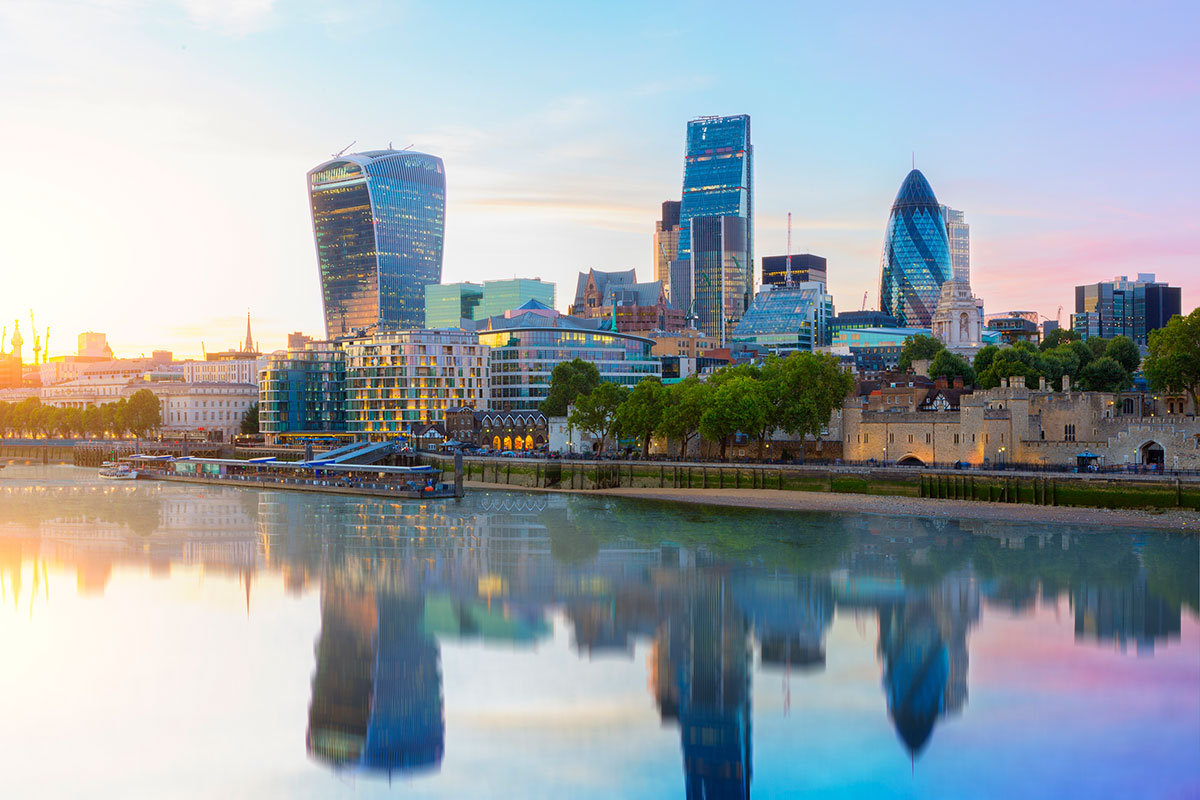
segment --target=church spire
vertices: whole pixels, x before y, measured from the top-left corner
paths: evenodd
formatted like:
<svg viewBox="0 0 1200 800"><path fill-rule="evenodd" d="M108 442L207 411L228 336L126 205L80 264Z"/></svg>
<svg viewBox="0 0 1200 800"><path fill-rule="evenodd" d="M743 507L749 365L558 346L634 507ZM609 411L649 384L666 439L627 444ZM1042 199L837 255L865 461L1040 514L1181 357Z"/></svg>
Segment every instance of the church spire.
<svg viewBox="0 0 1200 800"><path fill-rule="evenodd" d="M246 336L243 350L248 353L254 351L254 345L251 333L250 313L248 309L247 314Z"/></svg>

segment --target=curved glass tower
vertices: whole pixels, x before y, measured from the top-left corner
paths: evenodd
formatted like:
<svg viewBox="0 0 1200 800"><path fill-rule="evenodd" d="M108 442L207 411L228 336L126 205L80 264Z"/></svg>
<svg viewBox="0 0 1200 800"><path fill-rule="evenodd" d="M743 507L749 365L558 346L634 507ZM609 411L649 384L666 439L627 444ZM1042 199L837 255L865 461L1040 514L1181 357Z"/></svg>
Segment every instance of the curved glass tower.
<svg viewBox="0 0 1200 800"><path fill-rule="evenodd" d="M380 150L340 156L308 172L308 185L321 283L326 335L330 339L357 333L424 328L425 285L441 282L445 203L445 172L441 158L412 151Z"/></svg>
<svg viewBox="0 0 1200 800"><path fill-rule="evenodd" d="M919 170L913 169L905 179L894 202L887 224L881 262L880 310L893 316L900 327L929 327L938 301L941 285L953 275L945 221L939 204L928 182Z"/></svg>

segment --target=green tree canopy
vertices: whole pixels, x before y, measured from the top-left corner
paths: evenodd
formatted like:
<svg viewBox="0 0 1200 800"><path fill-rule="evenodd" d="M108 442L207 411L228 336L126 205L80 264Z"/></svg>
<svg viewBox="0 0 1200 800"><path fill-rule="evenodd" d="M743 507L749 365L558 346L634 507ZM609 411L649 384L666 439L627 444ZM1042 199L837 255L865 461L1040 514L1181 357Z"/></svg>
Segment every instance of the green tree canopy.
<svg viewBox="0 0 1200 800"><path fill-rule="evenodd" d="M927 335L917 335L909 338L905 341L899 360L898 369L905 372L910 371L914 361L931 360L945 347L936 339Z"/></svg>
<svg viewBox="0 0 1200 800"><path fill-rule="evenodd" d="M244 434L257 434L260 432L259 413L259 405L257 402L252 404L243 416L240 425L240 431Z"/></svg>
<svg viewBox="0 0 1200 800"><path fill-rule="evenodd" d="M1081 339L1080 334L1070 329L1060 328L1056 328L1046 335L1040 344L1040 348L1043 352L1055 349L1061 345L1073 341L1077 341Z"/></svg>
<svg viewBox="0 0 1200 800"><path fill-rule="evenodd" d="M1109 340L1097 337L1091 337L1084 341L1084 345L1088 347L1092 354L1093 358L1100 358L1104 356L1106 352Z"/></svg>
<svg viewBox="0 0 1200 800"><path fill-rule="evenodd" d="M617 429L621 435L635 437L641 442L643 458L648 457L649 444L652 437L661 424L668 391L657 377L647 377L637 384L620 405L617 410Z"/></svg>
<svg viewBox="0 0 1200 800"><path fill-rule="evenodd" d="M1191 396L1194 410L1200 413L1200 404L1197 400L1197 389L1200 385L1200 307L1185 316L1174 316L1164 328L1152 331L1149 336L1149 350L1144 367L1144 373L1153 388L1157 391L1186 392Z"/></svg>
<svg viewBox="0 0 1200 800"><path fill-rule="evenodd" d="M593 363L577 358L567 362L561 362L555 366L551 374L550 385L546 399L542 402L540 409L547 417L568 415L568 406L574 403L579 396L593 391L601 382L599 370Z"/></svg>
<svg viewBox="0 0 1200 800"><path fill-rule="evenodd" d="M1129 373L1136 372L1140 366L1142 361L1141 354L1136 344L1127 336L1120 335L1108 340L1104 355L1115 360Z"/></svg>
<svg viewBox="0 0 1200 800"><path fill-rule="evenodd" d="M99 407L93 405L89 405L82 411L82 425L83 431L86 435L94 437L102 436L105 431L104 422L104 415Z"/></svg>
<svg viewBox="0 0 1200 800"><path fill-rule="evenodd" d="M1113 392L1128 389L1132 384L1130 375L1119 362L1106 356L1094 360L1080 371L1080 378L1081 388L1088 391Z"/></svg>
<svg viewBox="0 0 1200 800"><path fill-rule="evenodd" d="M990 367L995 357L1001 351L998 346L989 344L985 346L976 353L973 362L973 367L976 374L978 376ZM991 388L989 387L979 387L982 388Z"/></svg>
<svg viewBox="0 0 1200 800"><path fill-rule="evenodd" d="M1086 343L1080 340L1074 340L1067 345L1075 352L1077 357L1080 369L1081 369L1097 357L1093 352L1093 349Z"/></svg>
<svg viewBox="0 0 1200 800"><path fill-rule="evenodd" d="M128 400L126 425L139 439L162 426L160 400L149 389L139 389Z"/></svg>
<svg viewBox="0 0 1200 800"><path fill-rule="evenodd" d="M700 431L705 438L720 443L720 459L725 460L729 438L738 432L752 434L762 429L767 412L767 400L762 382L743 374L726 380L716 387L700 419Z"/></svg>
<svg viewBox="0 0 1200 800"><path fill-rule="evenodd" d="M975 381L975 372L970 362L961 356L943 348L934 358L929 370L929 378L936 378L942 377L951 380L961 376L965 385L973 385Z"/></svg>
<svg viewBox="0 0 1200 800"><path fill-rule="evenodd" d="M701 418L713 389L711 385L701 382L693 375L666 388L663 410L658 430L663 435L680 442L679 457L685 457L688 443L694 435L699 432Z"/></svg>
<svg viewBox="0 0 1200 800"><path fill-rule="evenodd" d="M592 435L599 440L601 452L605 449L607 438L613 431L616 424L617 410L628 394L628 390L613 383L605 381L600 383L595 389L588 393L578 395L575 399L569 421L572 426Z"/></svg>

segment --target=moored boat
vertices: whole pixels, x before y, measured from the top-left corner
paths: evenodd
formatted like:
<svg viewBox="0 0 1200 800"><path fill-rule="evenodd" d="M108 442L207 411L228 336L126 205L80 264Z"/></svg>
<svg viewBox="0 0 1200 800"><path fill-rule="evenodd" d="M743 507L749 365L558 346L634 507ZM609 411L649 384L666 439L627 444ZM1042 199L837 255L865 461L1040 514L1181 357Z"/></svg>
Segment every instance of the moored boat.
<svg viewBox="0 0 1200 800"><path fill-rule="evenodd" d="M138 472L129 465L124 463L104 462L99 472L100 477L113 480L132 480L137 478Z"/></svg>

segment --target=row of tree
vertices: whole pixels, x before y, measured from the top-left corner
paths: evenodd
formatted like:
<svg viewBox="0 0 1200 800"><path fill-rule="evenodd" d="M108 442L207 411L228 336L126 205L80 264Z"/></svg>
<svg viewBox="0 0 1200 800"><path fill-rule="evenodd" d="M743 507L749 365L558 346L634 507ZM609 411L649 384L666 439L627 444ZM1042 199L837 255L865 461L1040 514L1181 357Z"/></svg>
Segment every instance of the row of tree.
<svg viewBox="0 0 1200 800"><path fill-rule="evenodd" d="M746 364L721 368L703 382L693 376L673 385L664 385L657 377L646 378L631 389L601 380L594 364L577 359L557 365L552 373L550 390L541 410L549 416L568 414L570 425L598 439L602 450L610 437L635 439L646 457L652 438L659 437L678 442L681 457L696 436L719 445L722 461L732 438L739 432L757 441L759 458L763 456L765 444L778 430L800 439L807 435L819 437L835 411L854 387L854 380L834 358L825 354L794 353L785 358L770 357L761 365Z"/></svg>
<svg viewBox="0 0 1200 800"><path fill-rule="evenodd" d="M979 350L971 362L948 350L937 340L929 336L916 336L909 339L902 350L899 367L903 371L909 371L915 361L929 360L928 377L962 378L965 384L984 389L999 387L1005 378L1022 378L1028 387L1037 389L1043 377L1054 391L1062 391L1064 378L1069 378L1074 388L1092 391L1121 391L1131 387L1133 376L1141 364L1140 350L1128 336L1117 336L1110 339L1091 338L1084 342L1074 331L1059 329L1054 331L1038 346L1023 341L1006 348L989 345Z"/></svg>
<svg viewBox="0 0 1200 800"><path fill-rule="evenodd" d="M162 424L159 400L151 391L141 388L129 398L97 406L90 405L85 408L62 408L43 404L36 398L29 398L16 403L0 403L0 435L9 436L47 437L56 436L64 438L113 436L120 437L129 434L143 437L158 429Z"/></svg>

